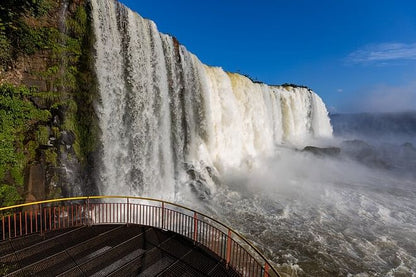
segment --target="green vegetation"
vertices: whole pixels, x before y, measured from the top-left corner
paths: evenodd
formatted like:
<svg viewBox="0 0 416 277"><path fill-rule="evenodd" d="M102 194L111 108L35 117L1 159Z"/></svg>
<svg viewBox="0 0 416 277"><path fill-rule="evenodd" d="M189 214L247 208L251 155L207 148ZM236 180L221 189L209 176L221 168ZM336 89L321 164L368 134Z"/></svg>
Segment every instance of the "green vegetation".
<svg viewBox="0 0 416 277"><path fill-rule="evenodd" d="M7 62L11 60L11 47L10 43L6 37L5 34L5 27L2 23L1 18L0 20L0 65L6 64Z"/></svg>
<svg viewBox="0 0 416 277"><path fill-rule="evenodd" d="M72 24L74 27L70 29L70 33L74 36L78 36L82 33L84 35L80 45L83 50L80 56L77 65L78 70L76 73L77 86L74 97L75 101L78 105L75 119L77 123L77 129L75 133L78 139L74 143L75 152L77 152L77 147L79 146L78 158L85 164L87 163L88 155L94 152L97 146L97 139L99 131L98 122L93 106L93 103L97 97L96 93L97 89L96 77L94 73L95 71L93 67L94 63L92 53L94 45L94 36L90 35L93 32L90 20L87 15L91 13L91 6L87 5L84 7L81 6L77 8L74 18L76 24Z"/></svg>
<svg viewBox="0 0 416 277"><path fill-rule="evenodd" d="M34 91L23 86L19 87L3 84L0 87L0 143L0 183L7 183L9 184L0 186L0 203L8 203L13 200L20 199L17 195L18 188L21 191L24 181L24 170L29 158L35 155L32 148L25 156L25 141L33 130L38 134L43 134L42 140L45 141L45 126L39 125L48 121L52 114L47 110L41 110L36 107L27 99ZM33 142L28 141L27 145L33 147Z"/></svg>
<svg viewBox="0 0 416 277"><path fill-rule="evenodd" d="M285 89L292 88L301 88L310 89L307 86L294 84L290 83L285 83L281 85L279 86L281 86L285 88Z"/></svg>
<svg viewBox="0 0 416 277"><path fill-rule="evenodd" d="M68 18L67 22L66 20L66 25L72 37L81 37L85 35L86 31L89 27L87 10L83 7L82 6L78 6L75 12L75 14L73 18Z"/></svg>
<svg viewBox="0 0 416 277"><path fill-rule="evenodd" d="M20 51L24 54L31 55L35 54L38 50L44 50L53 49L53 42L60 40L61 36L59 30L53 28L45 27L37 28L33 28L25 23L20 21L17 31L15 32L19 45L18 51Z"/></svg>
<svg viewBox="0 0 416 277"><path fill-rule="evenodd" d="M14 205L14 204L18 202L22 199L15 186L8 185L6 184L2 184L4 185L0 185L0 205L1 207Z"/></svg>
<svg viewBox="0 0 416 277"><path fill-rule="evenodd" d="M87 167L88 156L95 150L98 127L93 105L95 99L96 81L91 53L94 41L91 32L90 6L87 1L79 0L76 4L70 1L66 16L61 18L56 14L61 14L60 1L50 0L2 0L0 7L0 75L20 69L17 65L20 57L31 62L24 78L21 85L1 84L0 90L0 205L9 205L21 200L24 193L24 173L32 163L42 163L50 177L49 196L61 194L58 171L53 169L60 164L60 153L67 152L67 156L75 158ZM64 132L74 137L74 141L69 149L60 143ZM37 87L28 88L36 83Z"/></svg>
<svg viewBox="0 0 416 277"><path fill-rule="evenodd" d="M58 165L57 160L58 157L56 152L52 149L47 149L45 152L45 158L46 162L50 164L55 167Z"/></svg>
<svg viewBox="0 0 416 277"><path fill-rule="evenodd" d="M49 130L47 126L39 126L39 127L36 133L36 139L39 143L39 144L43 145L47 145L49 140Z"/></svg>
<svg viewBox="0 0 416 277"><path fill-rule="evenodd" d="M2 0L0 8L0 66L4 67L12 62L17 56L19 52L30 53L35 53L36 49L41 49L44 45L45 38L51 35L56 35L56 32L53 32L44 28L39 32L27 24L24 19L33 18L32 22L42 17L47 17L50 11L57 8L59 4L59 1L49 0Z"/></svg>

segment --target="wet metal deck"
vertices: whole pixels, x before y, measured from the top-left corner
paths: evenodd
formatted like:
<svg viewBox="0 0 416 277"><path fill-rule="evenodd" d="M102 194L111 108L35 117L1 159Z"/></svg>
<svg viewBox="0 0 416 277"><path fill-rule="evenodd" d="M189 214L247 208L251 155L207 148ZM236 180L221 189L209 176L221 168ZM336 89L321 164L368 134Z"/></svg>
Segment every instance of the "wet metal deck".
<svg viewBox="0 0 416 277"><path fill-rule="evenodd" d="M43 235L35 234L25 236L0 242L0 275L13 276L239 276L235 271L225 266L225 262L214 253L202 246L195 244L187 238L172 232L150 227L145 227L138 225L111 225L84 226L45 233Z"/></svg>

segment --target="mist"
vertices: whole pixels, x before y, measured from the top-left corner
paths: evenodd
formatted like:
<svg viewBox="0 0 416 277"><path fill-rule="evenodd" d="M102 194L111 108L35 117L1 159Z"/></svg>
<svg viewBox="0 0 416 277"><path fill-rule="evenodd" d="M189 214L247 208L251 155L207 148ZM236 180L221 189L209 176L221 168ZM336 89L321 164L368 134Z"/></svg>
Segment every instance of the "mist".
<svg viewBox="0 0 416 277"><path fill-rule="evenodd" d="M408 143L416 144L416 112L402 112L398 113L367 113L345 114L331 114L331 122L333 126L335 136L347 139L359 139L376 143L391 143L399 145L401 144Z"/></svg>
<svg viewBox="0 0 416 277"><path fill-rule="evenodd" d="M416 81L410 81L400 85L394 86L385 84L381 84L363 88L357 91L355 98L345 99L340 106L340 110L351 113L396 113L416 111Z"/></svg>
<svg viewBox="0 0 416 277"><path fill-rule="evenodd" d="M415 274L416 262L415 256L416 246L416 189L413 176L399 176L394 170L367 165L353 158L341 148L341 154L334 156L319 156L301 150L279 147L272 156L262 159L251 169L236 169L223 174L220 187L212 197L210 207L249 237L278 264L280 270L292 276L320 276L347 275L372 276L376 274L392 275L399 273L407 275ZM342 141L334 138L333 145L341 146Z"/></svg>
<svg viewBox="0 0 416 277"><path fill-rule="evenodd" d="M231 169L221 173L221 177L217 190L209 199L210 212L217 214L248 237L277 264L280 271L291 276L332 276L336 275L351 276L414 276L416 265L416 169L416 149L414 143L416 128L416 117L414 113L372 114L339 116L330 118L334 129L333 139L309 141L310 145L318 146L316 151L307 151L301 146L277 146L274 152L242 167Z"/></svg>
<svg viewBox="0 0 416 277"><path fill-rule="evenodd" d="M182 196L188 204L220 218L254 242L276 265L280 272L294 276L414 276L416 265L416 163L416 148L414 142L416 127L416 116L412 113L390 114L339 115L337 119L331 118L334 134L332 139L305 140L303 145L282 144L276 145L273 152L254 158L249 158L239 166L218 171L215 182L196 194L191 190ZM207 190L211 191L208 195L200 196ZM306 148L308 144L316 147Z"/></svg>

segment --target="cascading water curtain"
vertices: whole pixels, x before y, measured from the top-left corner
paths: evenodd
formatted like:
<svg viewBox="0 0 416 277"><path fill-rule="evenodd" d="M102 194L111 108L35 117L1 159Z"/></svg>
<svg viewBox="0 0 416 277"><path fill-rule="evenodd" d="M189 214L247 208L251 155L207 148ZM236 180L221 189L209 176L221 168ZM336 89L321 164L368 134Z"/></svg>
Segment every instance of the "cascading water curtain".
<svg viewBox="0 0 416 277"><path fill-rule="evenodd" d="M96 71L99 85L100 101L96 106L102 133L102 160L99 172L102 194L136 194L166 198L173 197L187 177L186 170L190 166L199 171L207 166L214 168L220 173L228 168L237 167L247 160L273 151L274 146L282 143L299 144L312 136L327 137L333 135L325 105L317 95L308 89L276 86L254 83L244 76L225 72L220 68L203 65L196 56L190 53L172 37L159 33L154 23L141 17L118 2L111 0L92 0L94 28L96 39Z"/></svg>

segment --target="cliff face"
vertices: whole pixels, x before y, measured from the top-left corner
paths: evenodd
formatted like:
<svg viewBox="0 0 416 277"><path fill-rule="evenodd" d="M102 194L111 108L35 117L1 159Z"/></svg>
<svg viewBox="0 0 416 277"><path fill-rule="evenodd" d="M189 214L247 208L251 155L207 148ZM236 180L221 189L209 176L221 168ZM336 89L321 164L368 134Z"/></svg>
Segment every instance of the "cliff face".
<svg viewBox="0 0 416 277"><path fill-rule="evenodd" d="M91 54L93 43L89 13L90 7L86 0L37 0L33 1L17 0L2 0L0 11L0 136L1 142L0 147L0 205L2 206L26 200L37 200L69 194L73 195L84 192L74 190L76 182L88 183L89 178L87 169L92 166L91 158L95 149L96 120L92 104L95 94L95 77L92 68Z"/></svg>

